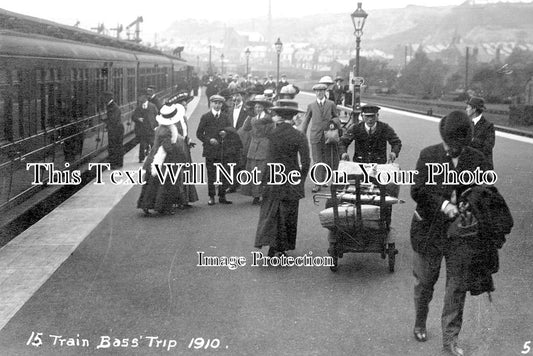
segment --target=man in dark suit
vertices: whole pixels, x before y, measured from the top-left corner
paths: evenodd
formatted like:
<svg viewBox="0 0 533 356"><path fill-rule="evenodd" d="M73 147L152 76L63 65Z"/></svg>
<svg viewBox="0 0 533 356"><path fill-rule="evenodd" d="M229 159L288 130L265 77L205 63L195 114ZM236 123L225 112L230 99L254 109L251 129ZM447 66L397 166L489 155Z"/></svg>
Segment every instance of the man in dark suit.
<svg viewBox="0 0 533 356"><path fill-rule="evenodd" d="M379 113L380 107L371 105L366 105L360 108L363 121L350 127L342 136L339 143L339 150L342 155L342 159L348 160L347 149L353 140L355 145L353 161L364 163L374 163L383 164L388 162L393 162L398 156L402 146L401 141L392 127L385 123L379 121ZM391 151L387 158L387 141L391 147Z"/></svg>
<svg viewBox="0 0 533 356"><path fill-rule="evenodd" d="M311 151L314 164L321 163L331 164L333 159L337 159L331 157L332 152L328 148L326 144L324 132L328 130L329 125L332 120L340 127L340 122L337 116L336 106L334 102L325 98L325 92L328 85L319 83L313 86L316 96L316 100L309 104L302 123L302 131L305 135L309 124L311 124L310 135ZM317 170L317 181L324 181L325 175L325 169L320 166ZM317 192L321 189L320 185L315 185L312 192ZM334 147L335 154L339 156L336 147ZM331 167L333 170L337 167Z"/></svg>
<svg viewBox="0 0 533 356"><path fill-rule="evenodd" d="M267 159L267 163L280 163L287 173L294 170L300 172L300 184L292 184L288 182L280 185L266 184L262 194L263 198L254 246L258 248L265 246L270 246L268 253L269 256L284 254L288 250L295 250L297 232L299 200L305 196L304 189L304 184L310 165L309 148L306 136L301 132L294 128L292 119L299 111L297 102L286 100L283 106L279 105L270 109L275 113L274 118L276 125L267 135L270 142L270 150ZM267 183L271 180L268 169L264 178Z"/></svg>
<svg viewBox="0 0 533 356"><path fill-rule="evenodd" d="M482 170L487 170L489 166L484 155L479 151L468 146L472 139L472 129L470 120L464 111L453 111L441 120L439 127L443 143L424 148L421 152L416 165L419 174L415 176L415 183L411 188L411 196L417 205L411 224L411 242L414 252L413 274L415 278L414 297L416 317L415 319L414 336L417 341L427 341L426 321L435 284L438 280L441 262L444 256L446 267L446 286L442 316L443 345L447 353L453 355L463 355L463 350L456 344L461 327L466 292L462 285L462 277L463 267L459 257L461 253L458 241L449 237L447 233L452 221L460 214L458 201L461 195L469 186L462 184L444 184L444 174L435 174L432 164L448 165L450 170L459 173L465 171L475 171L478 167ZM431 176L436 184L428 184Z"/></svg>
<svg viewBox="0 0 533 356"><path fill-rule="evenodd" d="M135 134L139 142L139 163L143 162L145 157L149 154L150 149L154 142L155 129L158 125L156 118L158 111L155 105L149 102L145 95L141 95L138 100L138 104L132 115L132 120L135 124Z"/></svg>
<svg viewBox="0 0 533 356"><path fill-rule="evenodd" d="M154 85L149 85L146 90L146 94L149 102L155 105L158 111L161 109L162 105L161 101L158 99L156 94L155 93L155 89L156 89Z"/></svg>
<svg viewBox="0 0 533 356"><path fill-rule="evenodd" d="M485 110L484 99L479 97L472 97L467 101L466 111L474 126L472 141L470 146L482 152L486 157L491 166L493 170L493 150L495 143L495 129L493 124L484 117L482 113Z"/></svg>
<svg viewBox="0 0 533 356"><path fill-rule="evenodd" d="M196 134L198 139L203 142L203 155L206 160L206 166L208 182L209 205L215 205L216 188L214 184L216 177L216 170L215 163L221 163L229 170L224 160L225 156L224 149L224 139L227 133L227 128L232 126L230 119L221 109L225 101L224 97L216 94L210 97L211 106L211 110L202 116ZM230 184L221 176L222 184L218 186L218 190L219 202L223 204L231 204L231 201L226 200L226 190Z"/></svg>
<svg viewBox="0 0 533 356"><path fill-rule="evenodd" d="M246 108L244 103L243 96L246 95L246 91L238 88L233 91L233 106L229 109L228 114L229 117L232 122L232 126L236 133L243 125L248 115ZM236 163L235 171L238 172L245 169L246 162L246 158L243 153L241 148L240 152L235 152L236 154L234 158L230 157L228 163ZM232 193L235 192L239 185L235 180L233 185L228 189L228 193Z"/></svg>
<svg viewBox="0 0 533 356"><path fill-rule="evenodd" d="M121 110L115 101L113 92L107 91L103 93L106 104L107 114L104 120L106 124L108 133L108 155L112 170L123 167L123 143L124 127L121 118Z"/></svg>
<svg viewBox="0 0 533 356"><path fill-rule="evenodd" d="M345 92L344 86L342 84L343 78L339 76L338 75L335 79L335 84L332 89L334 100L337 105L341 105L343 101Z"/></svg>

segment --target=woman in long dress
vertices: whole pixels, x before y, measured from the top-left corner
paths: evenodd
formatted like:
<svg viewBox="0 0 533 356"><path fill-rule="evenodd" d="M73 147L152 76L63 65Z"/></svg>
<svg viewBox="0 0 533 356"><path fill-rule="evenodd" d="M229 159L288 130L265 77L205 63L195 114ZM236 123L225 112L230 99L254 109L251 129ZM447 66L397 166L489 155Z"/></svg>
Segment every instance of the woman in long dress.
<svg viewBox="0 0 533 356"><path fill-rule="evenodd" d="M308 142L306 136L301 132L293 127L293 117L300 112L297 102L289 100L280 100L271 110L274 114L275 127L267 132L266 136L270 141L270 149L267 162L283 164L286 172L295 170L300 172L300 184L292 184L288 182L282 185L269 185L268 170L265 176L265 184L263 192L263 202L261 206L259 219L254 246L258 248L269 246L268 257L284 254L289 250L295 250L297 231L299 200L304 197L304 183L310 167L310 159Z"/></svg>
<svg viewBox="0 0 533 356"><path fill-rule="evenodd" d="M187 163L192 163L191 148L195 147L195 143L190 140L188 120L185 114L186 113L187 105L193 98L188 92L182 90L170 98L167 102L168 105L172 105L176 107L178 111L177 115L178 119L176 126L178 130L179 137L182 139L177 142L183 143L183 150L186 156L185 161ZM192 207L191 203L199 200L196 188L194 184L188 184L188 182L183 182L182 179L185 173L191 171L191 167L183 167L180 177L182 192L182 202L179 206L180 209L188 208Z"/></svg>
<svg viewBox="0 0 533 356"><path fill-rule="evenodd" d="M271 115L266 112L266 109L272 106L272 103L266 99L263 95L257 95L251 101L254 105L255 116L247 118L242 130L249 131L251 137L247 155L246 170L250 172L255 169L260 170L259 178L260 180L266 169L266 161L270 145L269 140L266 136L267 132L273 128L274 124L272 120ZM241 194L254 197L252 204L259 205L262 192L262 185L250 183L241 187Z"/></svg>
<svg viewBox="0 0 533 356"><path fill-rule="evenodd" d="M185 163L187 158L184 148L185 146L183 137L180 136L176 125L179 119L180 114L178 108L172 105L163 105L156 119L159 125L156 129L153 148L144 163L143 168L146 172L146 183L143 187L137 205L147 215L151 214L150 210L154 210L162 214L168 215L175 213L174 206L184 203L181 178L176 172L178 168L171 165L177 163ZM169 177L173 174L175 181ZM174 172L169 172L170 168ZM170 165L163 165L166 163Z"/></svg>

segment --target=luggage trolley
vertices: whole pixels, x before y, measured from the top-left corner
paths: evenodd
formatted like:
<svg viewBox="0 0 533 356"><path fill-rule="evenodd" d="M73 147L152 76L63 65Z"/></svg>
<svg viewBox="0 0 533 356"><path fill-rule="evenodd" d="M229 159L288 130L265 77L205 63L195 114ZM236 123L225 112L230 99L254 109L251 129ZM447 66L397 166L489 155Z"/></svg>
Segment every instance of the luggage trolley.
<svg viewBox="0 0 533 356"><path fill-rule="evenodd" d="M333 272L338 271L338 259L343 257L343 253L354 252L380 253L383 260L388 257L389 272L394 272L395 262L395 257L398 252L394 242L390 240L390 223L393 204L404 203L398 199L399 186L391 184L387 185L380 185L375 179L371 179L372 183L364 183L364 175L358 163L353 162L341 161L338 171L347 173L348 181L346 185L331 185L331 192L327 194L316 194L312 197L316 205L319 198L326 199L326 208L319 213L320 223L329 230L328 235L329 248L328 253L333 259L334 266L330 267ZM398 169L398 165L377 165L378 169ZM370 176L375 176L376 170Z"/></svg>

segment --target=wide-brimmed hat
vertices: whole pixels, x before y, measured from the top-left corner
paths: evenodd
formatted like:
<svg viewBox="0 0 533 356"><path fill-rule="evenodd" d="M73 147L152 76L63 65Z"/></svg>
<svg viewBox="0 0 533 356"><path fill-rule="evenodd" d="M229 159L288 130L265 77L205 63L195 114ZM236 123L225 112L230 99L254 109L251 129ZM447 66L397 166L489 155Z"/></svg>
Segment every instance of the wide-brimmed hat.
<svg viewBox="0 0 533 356"><path fill-rule="evenodd" d="M337 76L335 79L335 81L344 81L344 78L340 76Z"/></svg>
<svg viewBox="0 0 533 356"><path fill-rule="evenodd" d="M326 90L328 86L326 84L320 83L319 84L315 84L312 88L314 91L321 90Z"/></svg>
<svg viewBox="0 0 533 356"><path fill-rule="evenodd" d="M170 105L166 104L161 107L159 115L156 116L156 121L161 125L170 125L175 124L179 121L180 117L184 115L184 111L183 106L179 105Z"/></svg>
<svg viewBox="0 0 533 356"><path fill-rule="evenodd" d="M485 102L483 98L479 97L470 97L466 104L478 110L483 111L486 109L485 106Z"/></svg>
<svg viewBox="0 0 533 356"><path fill-rule="evenodd" d="M283 86L280 90L279 96L285 98L294 98L299 92L300 91L298 87L292 84L288 84L288 85Z"/></svg>
<svg viewBox="0 0 533 356"><path fill-rule="evenodd" d="M267 99L264 95L256 95L253 99L248 102L253 105L258 104L263 106L264 107L270 107L274 104L272 102Z"/></svg>
<svg viewBox="0 0 533 356"><path fill-rule="evenodd" d="M450 113L441 119L439 126L439 130L442 138L449 146L456 146L464 147L471 143L473 130L472 129L471 121L466 113L466 112L457 110Z"/></svg>
<svg viewBox="0 0 533 356"><path fill-rule="evenodd" d="M298 104L297 102L292 100L286 99L281 99L277 101L275 106L273 106L270 110L280 114L287 113L293 113L294 115L298 113L302 113L306 111L299 109Z"/></svg>
<svg viewBox="0 0 533 356"><path fill-rule="evenodd" d="M330 76L323 76L319 81L320 84L324 84L329 85L334 84L334 82Z"/></svg>
<svg viewBox="0 0 533 356"><path fill-rule="evenodd" d="M165 104L170 105L172 105L185 101L188 103L193 100L194 97L190 96L191 95L187 92L185 91L181 91L176 94L172 96L167 100Z"/></svg>
<svg viewBox="0 0 533 356"><path fill-rule="evenodd" d="M225 98L223 96L216 94L214 95L212 95L209 100L211 101L209 102L218 102L216 101L224 103L225 102Z"/></svg>

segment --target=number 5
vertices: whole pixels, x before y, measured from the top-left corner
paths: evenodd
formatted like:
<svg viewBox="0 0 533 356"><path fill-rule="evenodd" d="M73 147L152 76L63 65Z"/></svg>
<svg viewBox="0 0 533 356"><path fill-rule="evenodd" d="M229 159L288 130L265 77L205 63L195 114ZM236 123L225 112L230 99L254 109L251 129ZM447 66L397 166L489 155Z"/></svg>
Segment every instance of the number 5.
<svg viewBox="0 0 533 356"><path fill-rule="evenodd" d="M531 341L526 341L524 344L523 348L524 350L520 352L523 354L528 354L531 350L531 349L530 345Z"/></svg>

